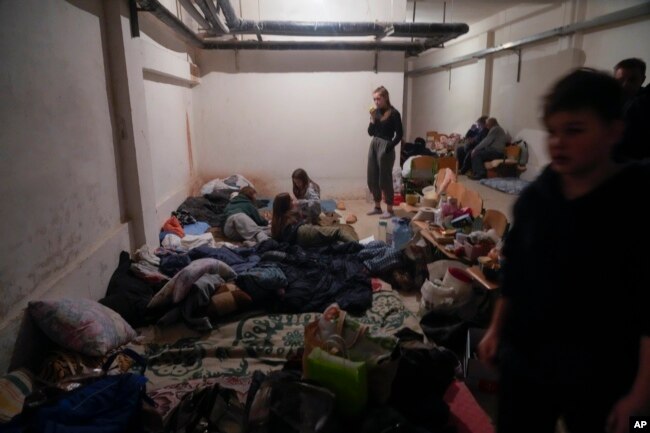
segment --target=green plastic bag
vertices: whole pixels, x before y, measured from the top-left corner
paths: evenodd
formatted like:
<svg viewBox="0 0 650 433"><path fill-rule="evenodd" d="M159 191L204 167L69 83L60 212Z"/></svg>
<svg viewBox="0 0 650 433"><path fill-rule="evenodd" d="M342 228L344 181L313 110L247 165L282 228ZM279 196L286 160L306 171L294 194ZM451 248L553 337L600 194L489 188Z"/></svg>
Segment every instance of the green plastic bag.
<svg viewBox="0 0 650 433"><path fill-rule="evenodd" d="M367 370L365 362L352 361L330 354L317 347L312 350L307 359L307 366L306 377L332 391L336 397L336 408L345 415L354 415L360 413L366 406L368 395Z"/></svg>

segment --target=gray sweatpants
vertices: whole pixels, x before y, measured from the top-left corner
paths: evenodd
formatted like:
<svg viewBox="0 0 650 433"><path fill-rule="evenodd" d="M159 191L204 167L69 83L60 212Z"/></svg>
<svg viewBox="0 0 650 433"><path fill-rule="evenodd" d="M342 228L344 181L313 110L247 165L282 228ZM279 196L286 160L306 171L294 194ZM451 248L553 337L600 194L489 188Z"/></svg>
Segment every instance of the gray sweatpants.
<svg viewBox="0 0 650 433"><path fill-rule="evenodd" d="M224 233L228 238L239 241L244 240L253 240L257 242L261 242L269 238L269 227L258 226L249 216L243 213L237 213L227 218L223 229Z"/></svg>
<svg viewBox="0 0 650 433"><path fill-rule="evenodd" d="M380 202L382 191L387 205L392 205L394 192L393 190L392 173L395 157L394 149L386 150L391 147L389 141L374 136L370 145L368 156L367 177L368 187L372 194L375 202Z"/></svg>

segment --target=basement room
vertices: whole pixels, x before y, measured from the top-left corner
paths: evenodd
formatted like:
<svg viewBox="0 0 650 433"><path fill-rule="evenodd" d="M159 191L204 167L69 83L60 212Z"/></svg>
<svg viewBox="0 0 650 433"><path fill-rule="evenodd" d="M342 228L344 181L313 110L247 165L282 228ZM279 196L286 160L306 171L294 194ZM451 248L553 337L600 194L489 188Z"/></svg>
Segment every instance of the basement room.
<svg viewBox="0 0 650 433"><path fill-rule="evenodd" d="M641 271L650 263L650 232L631 224L629 209L650 185L650 88L645 67L650 60L650 0L1 0L0 9L0 191L7 220L1 232L7 243L0 261L0 432L367 433L626 433L650 429L650 288Z"/></svg>

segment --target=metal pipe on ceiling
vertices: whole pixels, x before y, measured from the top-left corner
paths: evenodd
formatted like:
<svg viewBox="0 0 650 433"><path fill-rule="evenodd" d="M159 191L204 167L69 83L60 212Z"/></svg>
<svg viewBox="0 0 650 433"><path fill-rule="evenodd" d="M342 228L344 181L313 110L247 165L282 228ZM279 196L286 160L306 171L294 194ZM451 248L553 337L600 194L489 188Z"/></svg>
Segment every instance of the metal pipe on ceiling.
<svg viewBox="0 0 650 433"><path fill-rule="evenodd" d="M555 38L566 36L582 31L586 31L613 24L641 17L650 14L650 3L645 3L585 21L560 27L523 38L494 47L476 51L456 58L429 66L412 70L406 73L407 76L420 75L426 73L448 68L455 65L484 58L487 56L505 51L513 51L525 46Z"/></svg>
<svg viewBox="0 0 650 433"><path fill-rule="evenodd" d="M259 49L282 50L373 50L404 51L410 55L416 55L427 49L440 46L442 43L468 32L469 28L465 23L451 23L447 24L431 23L324 22L264 21L243 20L238 17L229 0L217 0L226 20L227 28L230 33L253 34L258 36L258 41L218 40L200 38L179 19L160 4L159 0L136 0L142 11L152 12L191 44L206 49ZM215 12L213 0L194 0L206 14L207 18L203 17L190 0L180 0L181 4L210 35L223 35L218 23L221 19ZM374 36L378 39L374 41L260 41L262 34L293 36ZM424 38L424 41L411 41L388 42L379 39L386 37L412 37Z"/></svg>

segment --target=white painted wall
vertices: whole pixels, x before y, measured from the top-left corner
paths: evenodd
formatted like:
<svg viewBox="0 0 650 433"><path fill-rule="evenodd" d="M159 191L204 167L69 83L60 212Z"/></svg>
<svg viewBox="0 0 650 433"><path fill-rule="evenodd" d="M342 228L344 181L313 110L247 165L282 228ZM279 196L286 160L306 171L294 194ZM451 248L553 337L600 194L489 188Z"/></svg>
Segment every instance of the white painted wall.
<svg viewBox="0 0 650 433"><path fill-rule="evenodd" d="M401 112L403 96L403 53L380 53L379 74L372 73L374 54L364 52L240 52L237 56L231 52L208 51L201 54L199 64L202 74L201 85L195 88L197 125L200 129L199 166L201 176L206 179L239 173L250 179L262 193L268 195L290 190L292 170L302 166L321 187L323 197L361 197L365 194L367 153L370 140L367 131L369 118L368 109L372 101L371 92L382 84L389 90L392 104Z"/></svg>
<svg viewBox="0 0 650 433"><path fill-rule="evenodd" d="M145 96L152 163L156 204L159 223L169 217L171 212L190 194L194 160L190 159L192 154L191 141L188 141L188 131L191 135L192 115L192 93L191 88L163 81L155 76L145 75ZM173 198L180 194L180 201ZM173 203L167 203L171 197Z"/></svg>
<svg viewBox="0 0 650 433"><path fill-rule="evenodd" d="M492 68L484 68L481 61L453 68L451 91L445 85L449 71L441 71L409 78L408 110L411 114L408 135L410 139L428 129L435 129L442 132L464 132L481 112L481 98L471 98L484 84L488 89L488 114L497 118L505 129L514 137L524 138L530 145L530 161L524 178L533 179L548 162L545 144L546 135L540 120L541 99L555 80L575 67L586 66L609 70L621 59L633 56L650 62L650 46L644 42L650 38L650 18L646 18L526 47L522 51L521 81L517 83L517 57L513 52L494 55ZM495 45L501 44L564 25L589 19L644 2L638 1L609 2L604 0L589 0L580 2L567 1L553 5L527 5L509 9L476 24L467 36L449 44L447 48L426 54L411 62L411 68L417 68L476 51L482 34L493 32ZM454 87L454 76L466 76L467 82ZM446 107L452 114L440 107Z"/></svg>
<svg viewBox="0 0 650 433"><path fill-rule="evenodd" d="M121 249L129 249L129 227L122 223L119 186L110 109L110 94L106 77L106 62L102 41L103 11L100 1L63 1L13 0L0 2L0 114L0 189L4 221L0 233L5 245L0 262L0 372L6 369L22 311L29 300L67 296L99 299L103 295Z"/></svg>

